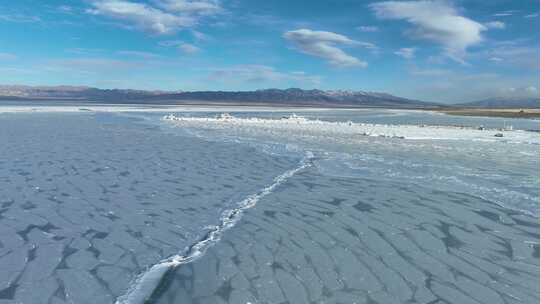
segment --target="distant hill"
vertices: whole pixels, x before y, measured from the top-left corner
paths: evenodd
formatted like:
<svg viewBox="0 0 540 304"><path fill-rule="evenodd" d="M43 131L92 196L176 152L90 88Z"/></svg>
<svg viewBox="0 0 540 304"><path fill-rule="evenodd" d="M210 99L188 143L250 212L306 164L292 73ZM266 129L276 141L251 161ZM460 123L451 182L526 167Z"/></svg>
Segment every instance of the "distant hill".
<svg viewBox="0 0 540 304"><path fill-rule="evenodd" d="M540 98L506 97L497 97L468 103L460 104L460 106L468 107L481 108L508 108L512 109L523 108L540 108Z"/></svg>
<svg viewBox="0 0 540 304"><path fill-rule="evenodd" d="M155 91L133 90L111 89L102 89L80 86L34 86L0 85L0 99L6 99L14 97L21 99L34 100L51 100L55 99L68 100L103 101L110 101L117 100L122 103L127 100L151 97L171 92Z"/></svg>
<svg viewBox="0 0 540 304"><path fill-rule="evenodd" d="M305 90L294 88L284 90L278 89L272 89L252 91L207 91L185 92L179 91L175 92L111 89L102 89L87 87L60 86L54 87L6 86L0 86L0 100L10 99L51 101L58 100L63 101L68 100L107 103L163 104L212 104L235 105L323 106L328 107L379 107L402 108L438 108L439 104L403 98L384 93L356 91L337 91Z"/></svg>

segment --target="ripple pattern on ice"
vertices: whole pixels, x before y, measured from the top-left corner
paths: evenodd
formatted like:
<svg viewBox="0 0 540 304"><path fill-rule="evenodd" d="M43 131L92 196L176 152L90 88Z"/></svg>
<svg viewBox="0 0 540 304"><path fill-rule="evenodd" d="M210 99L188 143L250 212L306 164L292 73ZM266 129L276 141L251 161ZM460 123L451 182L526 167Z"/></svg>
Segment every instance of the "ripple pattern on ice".
<svg viewBox="0 0 540 304"><path fill-rule="evenodd" d="M162 132L150 125L145 125L107 114L33 114L4 115L0 119L0 275L0 303L113 303L115 298L125 293L133 279L149 267L169 256L180 252L207 232L206 227L217 223L222 212L247 195L256 191L273 180L274 176L293 167L297 160L282 158L278 159L249 147L222 143L213 143Z"/></svg>
<svg viewBox="0 0 540 304"><path fill-rule="evenodd" d="M316 170L307 170L290 179L287 188L262 200L258 208L250 210L239 224L202 258L191 264L180 267L170 279L166 288L150 302L161 304L184 303L426 303L474 303L497 304L540 303L540 220L502 208L490 202L466 194L430 190L426 188L410 188L408 184L398 182L381 184L372 180L330 177L318 175Z"/></svg>
<svg viewBox="0 0 540 304"><path fill-rule="evenodd" d="M225 210L222 215L220 223L216 226L212 227L210 231L200 240L191 246L185 255L175 255L153 266L139 277L127 294L118 298L116 304L134 304L145 303L152 295L163 279L166 273L172 271L177 267L193 262L202 257L208 249L215 245L222 237L225 231L233 227L241 218L245 211L256 206L257 202L273 192L279 186L299 172L311 166L311 159L312 155L308 154L305 159L301 161L300 165L296 168L289 170L275 178L272 184L264 188L258 192L249 196L237 204L234 209Z"/></svg>

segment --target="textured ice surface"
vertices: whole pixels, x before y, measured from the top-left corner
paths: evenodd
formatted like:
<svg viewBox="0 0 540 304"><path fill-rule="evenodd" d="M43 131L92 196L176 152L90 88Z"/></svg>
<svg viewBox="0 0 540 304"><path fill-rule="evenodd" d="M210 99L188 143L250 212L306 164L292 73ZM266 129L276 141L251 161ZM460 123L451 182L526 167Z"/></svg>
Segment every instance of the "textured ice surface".
<svg viewBox="0 0 540 304"><path fill-rule="evenodd" d="M540 261L539 246L540 220L499 207L488 201L462 193L437 191L422 187L412 187L406 182L395 181L382 183L360 178L342 178L320 175L315 168L292 177L288 187L270 197L264 198L257 207L246 214L241 222L227 233L222 240L202 258L181 268L162 285L162 292L155 295L154 303L378 303L484 303L488 304L519 303L540 303Z"/></svg>
<svg viewBox="0 0 540 304"><path fill-rule="evenodd" d="M199 257L172 269L169 264L135 300L149 298L148 303L532 303L540 303L540 145L531 144L538 134L527 132L512 133L502 138L493 137L495 130L482 131L464 128L384 126L388 124L463 124L493 128L502 126L503 120L458 118L406 111L312 111L301 114L327 121L308 129L298 122L286 126L200 123L181 124L160 121L164 108L113 108L106 110L123 114L96 113L104 108L83 110L71 107L54 113L46 109L27 114L15 110L0 116L0 303L113 303L126 298L153 266L187 256L214 231L221 231L211 246L204 247ZM245 111L234 116L274 119L291 113ZM349 131L356 125L383 128L382 137ZM213 108L178 115L213 118ZM408 139L402 132L432 132L422 139ZM449 131L460 138L430 139L432 134ZM537 129L538 121L521 120L520 129ZM307 152L313 152L309 168L298 163ZM242 219L235 218L235 210L241 210ZM228 214L236 225L227 225ZM173 111L202 110L179 108ZM257 196L257 206L249 202Z"/></svg>
<svg viewBox="0 0 540 304"><path fill-rule="evenodd" d="M153 266L139 277L125 295L118 298L117 303L122 304L134 304L145 303L148 299L156 290L165 276L170 272L181 266L191 263L204 256L208 249L217 244L221 239L224 233L236 225L241 219L244 213L248 210L255 207L260 200L267 196L272 194L275 190L296 174L304 170L312 165L311 156L309 152L296 168L289 170L275 178L271 184L265 187L258 192L248 196L236 205L224 211L221 216L219 222L208 231L204 237L189 247L189 249L183 254L175 255Z"/></svg>
<svg viewBox="0 0 540 304"><path fill-rule="evenodd" d="M498 303L540 303L540 219L540 146L536 144L539 134L532 132L505 132L504 140L493 137L495 130L476 130L471 128L399 126L355 123L331 123L322 121L250 119L188 118L170 122L212 139L236 138L243 142L282 142L295 151L313 151L316 166L293 177L282 190L263 199L255 209L250 210L239 224L202 258L171 273L151 299L153 303Z"/></svg>
<svg viewBox="0 0 540 304"><path fill-rule="evenodd" d="M105 114L13 114L0 116L0 272L0 303L111 303L119 296L125 293L136 276L163 259L181 252L206 234L208 227L217 223L221 213L248 195L257 191L298 162L294 159L276 158L248 146L207 142L163 132L156 126L141 124L136 120Z"/></svg>
<svg viewBox="0 0 540 304"><path fill-rule="evenodd" d="M482 197L499 204L540 215L540 139L540 132L518 131L479 130L469 127L458 127L373 124L296 119L247 119L241 118L219 119L211 117L194 117L168 116L164 119L174 125L191 130L200 136L221 140L225 138L239 140L246 142L279 142L287 145L289 150L304 151L313 151L316 155L318 166L323 173L332 175L369 178L389 180L407 180L411 185L424 185L428 183L434 188L443 190L460 191ZM504 133L504 138L494 137L498 132Z"/></svg>

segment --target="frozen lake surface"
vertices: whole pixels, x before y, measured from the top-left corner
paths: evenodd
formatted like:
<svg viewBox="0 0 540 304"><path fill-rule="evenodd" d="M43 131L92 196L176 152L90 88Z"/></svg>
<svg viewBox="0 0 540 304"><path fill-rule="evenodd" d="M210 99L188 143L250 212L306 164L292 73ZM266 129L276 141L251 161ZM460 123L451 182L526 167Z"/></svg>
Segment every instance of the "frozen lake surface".
<svg viewBox="0 0 540 304"><path fill-rule="evenodd" d="M453 117L416 111L365 110L307 111L298 114L309 119L279 124L278 120L291 111L243 110L234 112L235 122L212 119L222 109L101 107L0 108L0 303L385 303L540 303L540 132L540 121ZM172 113L183 119L163 120L163 115ZM510 124L518 131L497 131ZM493 134L504 132L502 139Z"/></svg>

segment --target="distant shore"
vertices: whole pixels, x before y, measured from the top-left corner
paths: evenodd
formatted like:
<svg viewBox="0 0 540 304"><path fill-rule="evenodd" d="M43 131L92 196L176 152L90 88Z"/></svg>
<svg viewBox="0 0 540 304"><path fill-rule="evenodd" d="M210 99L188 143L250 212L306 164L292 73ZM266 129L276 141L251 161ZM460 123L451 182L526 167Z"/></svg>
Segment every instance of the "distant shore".
<svg viewBox="0 0 540 304"><path fill-rule="evenodd" d="M290 103L248 102L236 102L232 101L226 102L192 101L156 101L114 102L67 99L20 99L0 100L1 112L19 112L30 111L34 112L47 111L78 111L87 109L96 110L112 109L126 111L137 109L142 110L162 111L176 108L184 110L190 110L201 109L213 111L247 111L256 109L270 111L292 111L296 110L307 111L336 110L373 110L380 109L437 112L449 115L466 116L521 118L540 118L540 108L455 108L447 106L435 107L391 106L385 106L315 103L298 104Z"/></svg>
<svg viewBox="0 0 540 304"><path fill-rule="evenodd" d="M465 116L472 116L495 117L518 118L540 118L540 108L530 109L483 109L463 108L458 109L445 109L437 110L438 112L450 115Z"/></svg>

